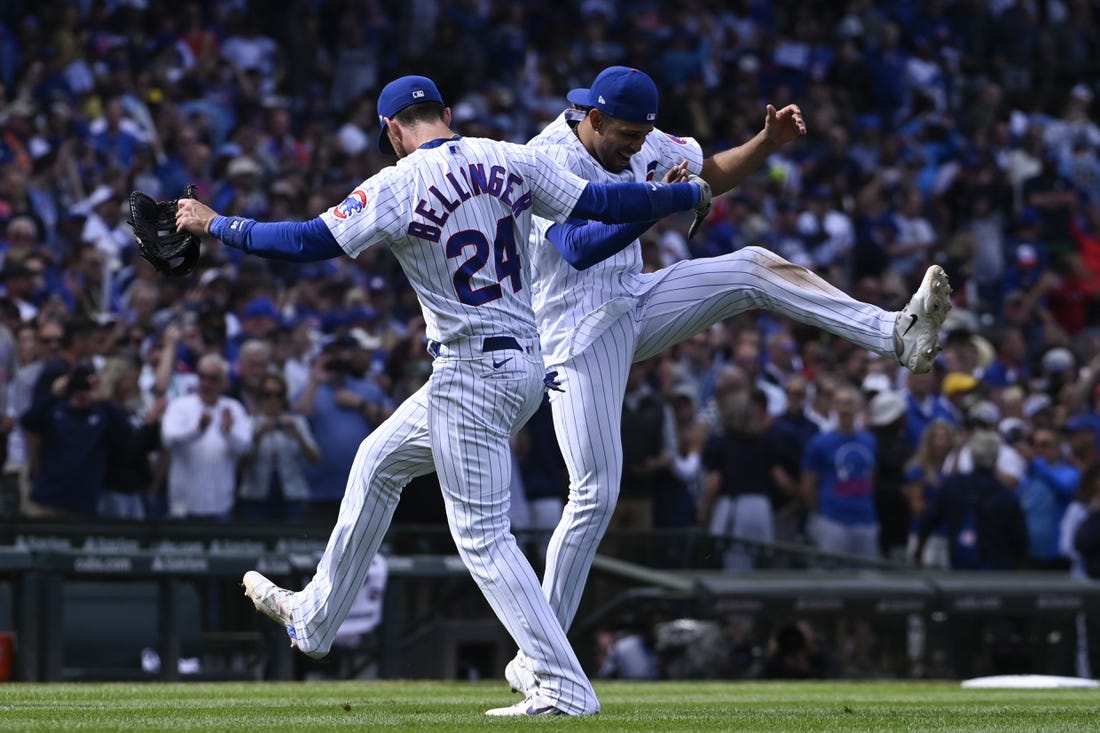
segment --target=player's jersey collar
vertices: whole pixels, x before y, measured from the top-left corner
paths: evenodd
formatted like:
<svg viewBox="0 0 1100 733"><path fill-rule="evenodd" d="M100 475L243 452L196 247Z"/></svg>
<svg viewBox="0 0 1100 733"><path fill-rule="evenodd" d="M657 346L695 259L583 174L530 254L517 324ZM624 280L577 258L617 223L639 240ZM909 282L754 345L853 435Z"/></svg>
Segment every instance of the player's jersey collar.
<svg viewBox="0 0 1100 733"><path fill-rule="evenodd" d="M421 149L429 149L438 147L444 144L444 143L456 140L461 139L461 136L456 134L450 137L438 138L427 142L418 147Z"/></svg>

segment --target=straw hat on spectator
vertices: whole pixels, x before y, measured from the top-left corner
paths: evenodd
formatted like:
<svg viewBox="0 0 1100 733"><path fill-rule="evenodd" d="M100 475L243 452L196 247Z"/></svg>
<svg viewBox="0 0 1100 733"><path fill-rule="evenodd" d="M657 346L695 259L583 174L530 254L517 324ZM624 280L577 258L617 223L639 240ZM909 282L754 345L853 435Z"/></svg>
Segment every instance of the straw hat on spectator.
<svg viewBox="0 0 1100 733"><path fill-rule="evenodd" d="M888 376L880 372L870 372L863 379L861 385L861 390L869 397L891 390L892 385Z"/></svg>
<svg viewBox="0 0 1100 733"><path fill-rule="evenodd" d="M247 175L259 175L263 172L259 165L250 156L242 155L234 158L229 164L227 168L227 176L230 178Z"/></svg>

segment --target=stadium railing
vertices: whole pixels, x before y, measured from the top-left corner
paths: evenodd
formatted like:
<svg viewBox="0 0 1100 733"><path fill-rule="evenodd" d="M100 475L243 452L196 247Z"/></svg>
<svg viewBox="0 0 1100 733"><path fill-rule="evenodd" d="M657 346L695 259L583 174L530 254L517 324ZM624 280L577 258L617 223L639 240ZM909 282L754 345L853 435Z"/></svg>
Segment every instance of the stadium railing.
<svg viewBox="0 0 1100 733"><path fill-rule="evenodd" d="M300 677L315 664L291 651L279 629L259 618L238 596L240 574L254 567L294 587L308 580L327 536L328 528L170 523L100 523L96 525L18 521L0 524L0 632L5 624L18 633L16 679L43 680L105 678L176 679L179 657L219 647L252 655L242 674L285 679ZM851 616L870 619L893 634L912 616L971 623L970 636L981 637L985 619L1021 619L1042 622L1031 634L1043 642L1040 663L1063 672L1073 635L1071 622L1077 613L1100 613L1100 584L1078 581L1060 573L967 575L910 571L895 563L824 554L800 545L769 545L668 530L620 533L616 538L626 557L599 556L572 634L584 658L592 659L592 635L652 606L700 618L753 617L764 629L783 618ZM378 675L385 677L498 675L512 648L458 559L445 527L397 525L386 540L390 574L378 644ZM123 674L136 648L153 645L162 660L159 674ZM757 569L734 573L721 569L721 555L733 545L752 558ZM404 555L394 550L410 545L433 550L433 554ZM672 558L652 552L675 543L686 549ZM965 655L960 647L948 672L965 669ZM536 544L540 536L524 535L520 543ZM125 650L118 647L119 625L125 633ZM224 602L211 604L211 594ZM213 615L221 624L206 623Z"/></svg>

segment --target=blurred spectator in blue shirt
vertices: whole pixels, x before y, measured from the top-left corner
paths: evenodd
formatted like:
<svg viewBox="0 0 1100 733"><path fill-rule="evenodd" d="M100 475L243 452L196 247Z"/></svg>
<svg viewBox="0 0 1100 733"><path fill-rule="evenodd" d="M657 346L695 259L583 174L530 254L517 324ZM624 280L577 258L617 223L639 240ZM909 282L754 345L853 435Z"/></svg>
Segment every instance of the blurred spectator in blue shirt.
<svg viewBox="0 0 1100 733"><path fill-rule="evenodd" d="M897 24L888 20L880 26L877 44L871 44L865 58L871 71L871 95L877 102L877 111L887 122L888 126L893 127L908 115L908 88L905 77L905 69L910 55L901 47L901 33Z"/></svg>
<svg viewBox="0 0 1100 733"><path fill-rule="evenodd" d="M104 160L106 164L120 171L128 170L134 162L135 153L141 141L138 136L124 125L124 112L121 100L116 97L105 102L102 119L92 123L91 145Z"/></svg>
<svg viewBox="0 0 1100 733"><path fill-rule="evenodd" d="M907 413L905 434L911 448L916 449L927 425L936 419L942 419L955 424L961 422L961 416L948 400L950 396L969 392L979 386L979 380L968 373L955 372L941 377L938 368L934 367L932 371L920 375L910 374L906 383L907 403Z"/></svg>
<svg viewBox="0 0 1100 733"><path fill-rule="evenodd" d="M310 495L305 514L308 520L334 522L346 487L348 473L361 442L392 411L392 403L378 385L354 375L351 354L354 345L344 338L339 338L326 345L312 363L309 378L302 392L292 399L295 411L305 416L322 451L320 463L306 467L305 475L310 489Z"/></svg>
<svg viewBox="0 0 1100 733"><path fill-rule="evenodd" d="M226 180L215 193L211 202L211 206L220 206L219 211L225 211L227 215L242 216L252 218L263 218L267 212L268 204L261 187L263 168L251 157L243 154L230 161L226 171Z"/></svg>
<svg viewBox="0 0 1100 733"><path fill-rule="evenodd" d="M1030 370L1027 360L1027 345L1021 332L1015 327L1008 326L1000 328L994 340L995 358L987 367L982 376L982 382L996 390L1016 384L1025 384L1030 377Z"/></svg>
<svg viewBox="0 0 1100 733"><path fill-rule="evenodd" d="M1016 489L1024 512L1028 531L1028 563L1036 569L1067 569L1068 563L1061 556L1058 548L1060 523L1080 481L1081 472L1067 461L1063 455L1061 437L1056 431L1042 428L1033 431L1029 439L1018 444L1018 449L1030 452L1024 456L1028 463L1027 472Z"/></svg>
<svg viewBox="0 0 1100 733"><path fill-rule="evenodd" d="M808 444L802 465L802 494L812 513L807 530L819 549L826 552L856 555L875 558L879 557L878 535L879 529L874 500L873 481L876 464L877 445L874 435L859 427L859 418L863 412L862 399L857 390L848 386L840 386L835 391L832 404L837 416L837 429L816 435Z"/></svg>

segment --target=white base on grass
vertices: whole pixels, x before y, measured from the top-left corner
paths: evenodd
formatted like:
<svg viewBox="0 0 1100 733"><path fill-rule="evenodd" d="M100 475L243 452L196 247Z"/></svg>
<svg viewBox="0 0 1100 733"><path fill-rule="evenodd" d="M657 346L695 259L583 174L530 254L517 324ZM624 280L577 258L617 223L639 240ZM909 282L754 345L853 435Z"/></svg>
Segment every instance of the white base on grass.
<svg viewBox="0 0 1100 733"><path fill-rule="evenodd" d="M1099 688L1100 684L1097 680L1074 677L1031 674L1018 674L1016 675L1003 675L982 677L965 680L960 684L964 688L1029 689L1073 688Z"/></svg>

